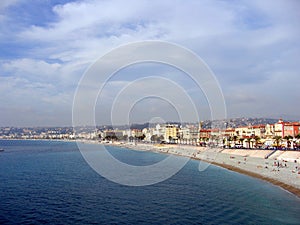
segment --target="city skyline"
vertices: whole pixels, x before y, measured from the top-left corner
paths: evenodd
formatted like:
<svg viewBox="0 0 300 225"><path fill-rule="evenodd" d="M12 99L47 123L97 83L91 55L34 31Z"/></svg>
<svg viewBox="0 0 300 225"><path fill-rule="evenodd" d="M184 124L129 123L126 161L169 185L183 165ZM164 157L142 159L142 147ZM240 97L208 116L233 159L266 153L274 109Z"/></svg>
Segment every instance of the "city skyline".
<svg viewBox="0 0 300 225"><path fill-rule="evenodd" d="M300 91L296 82L300 71L299 59L300 47L299 43L300 29L298 25L300 6L299 1L190 1L186 2L160 1L94 1L90 0L74 1L31 1L16 0L0 2L0 102L0 126L68 126L72 124L72 108L73 98L79 81L86 70L97 59L118 46L133 42L147 40L161 40L175 43L193 51L203 60L214 73L222 88L227 109L227 118L246 117L284 118L288 120L298 120L300 108L296 103L300 101ZM109 107L120 90L137 79L145 78L136 83L135 92L127 92L123 102L142 91L150 84L146 79L152 76L159 76L173 81L181 86L191 97L195 103L201 120L209 119L209 107L204 93L196 89L193 83L182 72L164 65L145 64L147 65L134 65L120 71L108 82L101 99L106 107L100 108L96 106L97 124L109 124L110 114ZM168 121L179 119L175 109L170 105L160 99L151 98L137 104L133 109L129 119L131 123L151 122L151 118L158 117ZM151 85L157 88L158 94L164 92L164 85L153 79ZM115 117L122 117L122 110ZM185 103L178 100L184 108Z"/></svg>

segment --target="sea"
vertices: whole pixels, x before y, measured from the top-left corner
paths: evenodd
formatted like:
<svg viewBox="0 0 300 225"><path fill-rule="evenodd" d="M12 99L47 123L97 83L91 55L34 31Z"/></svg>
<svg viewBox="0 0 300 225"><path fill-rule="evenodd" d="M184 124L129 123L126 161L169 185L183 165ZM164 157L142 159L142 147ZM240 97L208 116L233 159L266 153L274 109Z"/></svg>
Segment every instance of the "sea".
<svg viewBox="0 0 300 225"><path fill-rule="evenodd" d="M5 151L0 153L0 224L219 224L300 224L300 199L294 195L282 189L267 182L211 165L205 171L198 171L199 161L191 160L176 174L163 182L147 186L125 186L108 180L97 173L87 164L77 147L76 142L16 140L0 140L0 145ZM134 165L149 165L164 159L168 155L149 152L132 150L114 147L108 147L112 155L122 161Z"/></svg>

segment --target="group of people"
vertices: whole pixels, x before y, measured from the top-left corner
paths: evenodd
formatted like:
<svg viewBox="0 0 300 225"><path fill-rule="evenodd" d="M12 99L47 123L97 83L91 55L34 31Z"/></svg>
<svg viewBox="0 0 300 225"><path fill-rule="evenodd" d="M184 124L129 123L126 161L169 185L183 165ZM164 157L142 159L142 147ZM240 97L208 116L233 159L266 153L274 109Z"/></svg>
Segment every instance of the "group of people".
<svg viewBox="0 0 300 225"><path fill-rule="evenodd" d="M287 167L287 166L286 162L288 161L282 160L282 162L276 161L275 159L274 164L275 167L276 165L278 169L279 168Z"/></svg>

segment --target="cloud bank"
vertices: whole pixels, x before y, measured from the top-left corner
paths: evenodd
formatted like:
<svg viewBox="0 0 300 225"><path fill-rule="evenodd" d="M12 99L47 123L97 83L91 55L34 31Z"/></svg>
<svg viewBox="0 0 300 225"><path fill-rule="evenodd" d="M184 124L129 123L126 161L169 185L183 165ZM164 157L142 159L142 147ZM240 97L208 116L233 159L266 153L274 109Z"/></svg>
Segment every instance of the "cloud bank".
<svg viewBox="0 0 300 225"><path fill-rule="evenodd" d="M298 86L300 48L299 43L300 29L298 25L300 18L300 2L295 0L281 1L205 1L122 1L118 0L104 1L83 0L79 1L2 1L0 5L0 43L1 47L0 58L0 126L11 125L15 126L70 125L73 96L80 78L86 69L101 56L118 46L131 42L146 40L161 40L174 42L192 50L204 60L216 75L224 92L229 117L283 117L287 119L299 119L299 110L300 90ZM145 68L136 68L126 72L122 78L110 81L115 83L124 81L129 82L139 77L146 68L149 75L160 75L171 76L174 82L181 83L194 99L198 99L199 91L194 91L193 86L175 71L161 70L154 67ZM209 118L207 103L202 98L196 103L202 120ZM151 110L159 111L159 104L151 104ZM117 89L121 86L111 84ZM98 121L104 123L108 121Z"/></svg>

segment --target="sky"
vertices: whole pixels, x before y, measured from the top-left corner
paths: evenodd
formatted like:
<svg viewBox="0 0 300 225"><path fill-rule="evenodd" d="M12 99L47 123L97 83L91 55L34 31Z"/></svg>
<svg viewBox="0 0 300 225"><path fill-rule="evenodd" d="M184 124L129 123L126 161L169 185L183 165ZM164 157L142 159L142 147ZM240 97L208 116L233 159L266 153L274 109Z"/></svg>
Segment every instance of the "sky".
<svg viewBox="0 0 300 225"><path fill-rule="evenodd" d="M189 0L185 1L173 0L158 1L84 0L73 1L45 0L1 0L0 7L0 126L67 126L72 125L73 100L80 82L86 71L104 55L121 46L140 41L153 40L170 42L188 49L198 55L212 71L222 90L227 112L227 118L250 117L282 118L286 120L300 120L300 90L299 86L300 60L300 46L299 42L300 32L300 0L255 0L251 1L221 0ZM106 83L95 104L95 119L97 124L109 124L113 116L117 124L126 121L130 123L154 121L158 119L166 121L179 120L178 107L185 108L186 112L194 111L185 105L187 99L178 97L175 103L159 97L168 92L187 94L194 103L198 116L188 115L182 119L194 121L210 119L209 99L205 98L206 94L196 86L188 76L174 67L157 63L144 63L140 65L132 65L119 71ZM147 89L157 92L157 96L139 99ZM116 111L110 108L116 103ZM128 103L133 104L128 111Z"/></svg>

